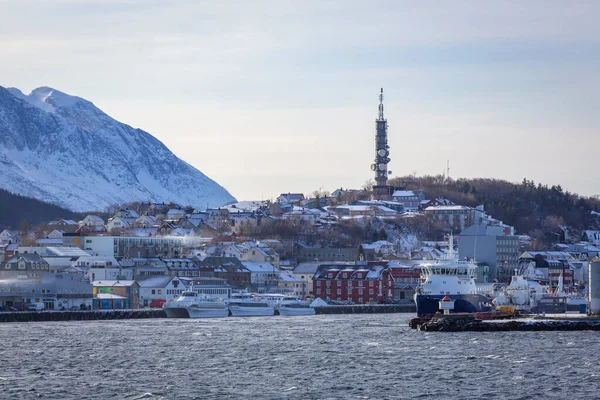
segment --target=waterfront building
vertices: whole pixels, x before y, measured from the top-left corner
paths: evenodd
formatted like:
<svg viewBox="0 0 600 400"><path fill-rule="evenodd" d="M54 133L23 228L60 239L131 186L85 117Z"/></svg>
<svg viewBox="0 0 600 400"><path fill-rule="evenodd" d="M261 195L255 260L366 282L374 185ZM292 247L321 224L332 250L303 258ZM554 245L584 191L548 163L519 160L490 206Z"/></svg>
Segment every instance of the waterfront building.
<svg viewBox="0 0 600 400"><path fill-rule="evenodd" d="M280 271L271 264L263 262L257 262L243 261L242 264L250 273L251 287L258 292L267 292L279 286L279 281Z"/></svg>
<svg viewBox="0 0 600 400"><path fill-rule="evenodd" d="M134 309L139 307L139 284L133 280L106 280L102 281L92 281L93 307L95 309Z"/></svg>
<svg viewBox="0 0 600 400"><path fill-rule="evenodd" d="M342 261L355 261L357 258L358 248L354 247L348 248L332 248L328 247L324 248L318 247L308 247L298 246L295 252L295 257L299 263L306 262L319 262Z"/></svg>
<svg viewBox="0 0 600 400"><path fill-rule="evenodd" d="M305 299L307 296L307 285L305 280L295 276L292 272L288 271L280 271L278 286L279 290L278 291L283 293L292 295L300 299Z"/></svg>
<svg viewBox="0 0 600 400"><path fill-rule="evenodd" d="M325 264L321 262L302 262L295 267L292 272L296 277L298 277L306 282L306 287L307 297L314 298L313 281L313 276L317 271L320 265ZM339 263L326 263L329 265L345 266L346 265L354 265L354 262L341 262Z"/></svg>
<svg viewBox="0 0 600 400"><path fill-rule="evenodd" d="M39 254L24 254L19 253L14 255L6 261L0 264L0 279L5 280L20 280L35 283L41 283L43 273L48 273L50 269L48 262L43 259Z"/></svg>
<svg viewBox="0 0 600 400"><path fill-rule="evenodd" d="M176 300L187 288L186 283L189 281L182 281L179 277L165 276L150 276L143 279L137 280L140 288L139 291L139 303L140 307L150 307L157 308L162 306L165 302Z"/></svg>
<svg viewBox="0 0 600 400"><path fill-rule="evenodd" d="M234 257L217 257L209 256L198 262L201 276L210 277L214 277L224 279L232 288L239 289L246 289L250 287L251 283L251 272L246 268L244 266L240 260Z"/></svg>
<svg viewBox="0 0 600 400"><path fill-rule="evenodd" d="M315 296L325 300L341 301L345 302L349 301L355 304L378 303L391 302L394 297L394 277L393 279L391 268L384 266L352 265L344 266L323 264L319 267L313 278Z"/></svg>

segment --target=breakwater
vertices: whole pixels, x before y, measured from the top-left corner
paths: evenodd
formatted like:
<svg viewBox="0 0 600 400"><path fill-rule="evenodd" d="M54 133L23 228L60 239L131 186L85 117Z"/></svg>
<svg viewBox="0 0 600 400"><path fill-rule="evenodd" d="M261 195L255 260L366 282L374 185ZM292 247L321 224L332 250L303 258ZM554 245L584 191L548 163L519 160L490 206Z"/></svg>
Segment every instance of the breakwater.
<svg viewBox="0 0 600 400"><path fill-rule="evenodd" d="M580 318L572 320L535 320L529 319L521 320L499 321L484 321L477 319L471 315L451 315L435 317L429 321L416 324L416 329L427 332L496 332L519 331L581 331L585 330L600 331L600 320L596 318Z"/></svg>
<svg viewBox="0 0 600 400"><path fill-rule="evenodd" d="M372 305L332 305L320 307L315 307L316 314L363 314L386 313L416 313L416 304L374 304Z"/></svg>
<svg viewBox="0 0 600 400"><path fill-rule="evenodd" d="M143 310L104 310L82 311L51 311L29 312L4 312L0 313L0 322L23 322L46 321L66 321L89 320L105 320L128 319L155 318L167 318L163 309L145 309Z"/></svg>

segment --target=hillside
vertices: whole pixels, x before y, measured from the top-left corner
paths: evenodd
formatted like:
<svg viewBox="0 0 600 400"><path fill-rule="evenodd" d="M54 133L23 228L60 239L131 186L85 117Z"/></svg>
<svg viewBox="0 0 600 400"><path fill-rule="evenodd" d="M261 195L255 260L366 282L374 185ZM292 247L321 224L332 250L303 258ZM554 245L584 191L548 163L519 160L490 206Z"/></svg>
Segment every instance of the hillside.
<svg viewBox="0 0 600 400"><path fill-rule="evenodd" d="M484 205L487 212L495 218L515 227L519 234L527 234L547 242L556 241L556 234L560 232L558 226L567 226L575 233L592 228L600 228L598 218L590 211L600 211L600 200L596 198L586 198L565 190L560 186L548 186L525 179L520 183L513 183L497 179L482 178L449 180L445 181L441 176L424 176L422 177L400 177L390 180L390 185L404 186L408 189L424 190L428 198L446 198L458 204L470 206Z"/></svg>
<svg viewBox="0 0 600 400"><path fill-rule="evenodd" d="M71 219L78 221L85 217L85 214L76 213L65 209L53 204L43 202L39 200L18 195L9 192L0 188L0 231L7 228L15 230L22 226L22 224L31 225L37 225L41 223L59 219Z"/></svg>
<svg viewBox="0 0 600 400"><path fill-rule="evenodd" d="M163 143L148 133L115 120L87 100L46 87L37 88L27 95L14 88L6 89L0 86L0 187L14 193L52 203L74 211L102 210L111 205L136 201L171 202L199 207L220 206L236 200L225 189L192 166L174 155ZM198 152L211 150L198 148Z"/></svg>

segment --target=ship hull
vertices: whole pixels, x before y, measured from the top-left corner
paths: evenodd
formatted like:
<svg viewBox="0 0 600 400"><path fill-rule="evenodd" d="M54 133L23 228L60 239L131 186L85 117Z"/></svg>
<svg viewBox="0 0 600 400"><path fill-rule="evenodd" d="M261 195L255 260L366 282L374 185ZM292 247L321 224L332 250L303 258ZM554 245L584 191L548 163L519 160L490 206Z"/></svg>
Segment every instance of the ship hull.
<svg viewBox="0 0 600 400"><path fill-rule="evenodd" d="M274 308L269 306L269 307L245 306L230 305L229 309L232 316L237 317L265 316L274 316Z"/></svg>
<svg viewBox="0 0 600 400"><path fill-rule="evenodd" d="M454 309L450 312L455 313L470 313L491 311L492 307L490 299L484 296L477 294L468 294L454 295L450 294L449 296L454 302ZM443 312L439 308L439 303L445 295L432 295L418 294L414 296L417 310L417 316L420 317L434 314L438 312Z"/></svg>
<svg viewBox="0 0 600 400"><path fill-rule="evenodd" d="M229 314L229 310L225 307L199 307L189 306L187 307L168 307L164 309L167 316L167 318L212 318L227 317Z"/></svg>

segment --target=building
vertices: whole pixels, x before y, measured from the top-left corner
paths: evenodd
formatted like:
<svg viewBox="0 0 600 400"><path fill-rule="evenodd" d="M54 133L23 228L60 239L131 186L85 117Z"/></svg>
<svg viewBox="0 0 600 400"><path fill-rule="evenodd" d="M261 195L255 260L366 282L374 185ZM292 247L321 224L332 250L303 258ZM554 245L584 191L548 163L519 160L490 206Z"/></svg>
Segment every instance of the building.
<svg viewBox="0 0 600 400"><path fill-rule="evenodd" d="M176 276L151 276L144 279L137 280L139 287L139 303L140 307L160 307L166 302L176 300L183 292L187 288L186 283Z"/></svg>
<svg viewBox="0 0 600 400"><path fill-rule="evenodd" d="M327 300L346 302L351 302L355 304L377 303L392 302L394 297L394 280L390 267L380 266L356 265L349 266L330 265L324 264L319 267L313 278L313 283L316 297Z"/></svg>
<svg viewBox="0 0 600 400"><path fill-rule="evenodd" d="M269 263L261 263L257 262L243 261L242 264L250 273L251 287L258 292L268 292L279 286L280 272L276 267Z"/></svg>
<svg viewBox="0 0 600 400"><path fill-rule="evenodd" d="M221 278L225 280L232 288L239 289L248 289L251 284L251 272L244 266L240 260L234 257L214 257L207 257L198 262L201 276Z"/></svg>
<svg viewBox="0 0 600 400"><path fill-rule="evenodd" d="M420 205L425 199L425 192L420 190L399 190L393 192L392 197L393 200L403 205L404 209L408 211L413 211L418 210Z"/></svg>
<svg viewBox="0 0 600 400"><path fill-rule="evenodd" d="M189 238L185 237L146 237L124 236L85 236L64 234L64 246L75 246L89 252L93 255L102 256L110 256L119 260L123 258L148 258L159 257L172 258L179 257L185 254L185 250L188 245Z"/></svg>
<svg viewBox="0 0 600 400"><path fill-rule="evenodd" d="M305 280L298 277L289 271L280 271L278 286L279 290L278 291L283 293L292 295L300 299L305 299L307 296L307 284Z"/></svg>
<svg viewBox="0 0 600 400"><path fill-rule="evenodd" d="M92 281L93 309L135 309L139 307L139 292L140 286L136 281L130 280L108 280L104 281Z"/></svg>
<svg viewBox="0 0 600 400"><path fill-rule="evenodd" d="M299 263L304 262L341 261L356 261L358 254L358 248L323 248L299 247L296 251L295 256Z"/></svg>
<svg viewBox="0 0 600 400"><path fill-rule="evenodd" d="M439 206L431 206L424 209L425 215L430 216L433 220L441 222L445 226L450 228L456 232L461 232L465 229L473 225L479 225L482 218L485 214L483 210L483 206L479 206L475 208L459 205L441 205Z"/></svg>
<svg viewBox="0 0 600 400"><path fill-rule="evenodd" d="M496 279L501 282L508 282L516 269L519 265L520 250L519 237L514 235L505 235L503 226L490 226L474 225L462 231L458 239L458 251L460 259L466 259L473 260L487 264L489 268L489 275L487 279L483 279L484 282L489 282Z"/></svg>
<svg viewBox="0 0 600 400"><path fill-rule="evenodd" d="M41 283L43 273L48 273L50 269L49 263L38 254L23 254L19 253L14 255L6 261L0 264L0 279L5 280L20 280L32 283Z"/></svg>

